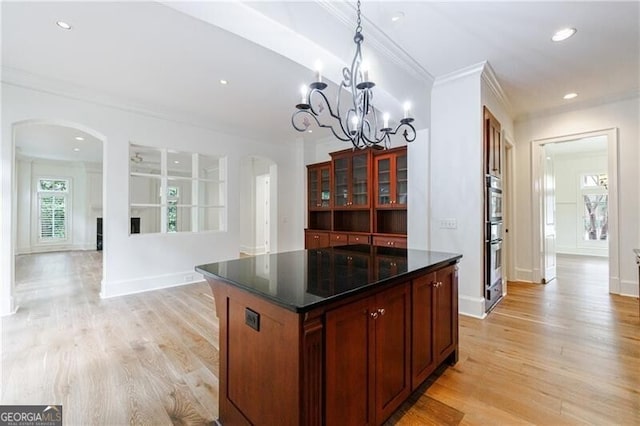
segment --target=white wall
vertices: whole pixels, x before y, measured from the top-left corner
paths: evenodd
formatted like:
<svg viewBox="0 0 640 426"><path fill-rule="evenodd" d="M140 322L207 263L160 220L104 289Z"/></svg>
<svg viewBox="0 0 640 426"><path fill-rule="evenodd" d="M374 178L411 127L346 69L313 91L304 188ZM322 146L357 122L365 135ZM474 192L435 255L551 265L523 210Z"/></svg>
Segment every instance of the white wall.
<svg viewBox="0 0 640 426"><path fill-rule="evenodd" d="M639 219L638 188L640 184L638 168L640 128L639 119L640 114L639 97L633 97L604 104L585 106L579 109L532 117L515 123L516 141L518 148L516 152L517 176L516 186L517 190L516 211L517 221L516 238L517 242L516 265L519 280L531 281L533 267L531 242L533 229L531 214L532 197L531 188L531 141L564 136L611 128L619 128L618 139L619 154L618 158L619 230L620 276L611 278L620 280L621 294L638 295L637 276L638 272L634 260L632 249L639 246Z"/></svg>
<svg viewBox="0 0 640 426"><path fill-rule="evenodd" d="M278 230L277 235L272 235L272 250L284 251L303 248L304 182L303 149L295 142L254 140L226 134L203 128L86 101L2 83L2 215L4 220L2 224L2 314L9 313L14 308L10 297L13 278L12 245L15 240L8 218L17 213L14 197L12 132L14 124L25 120L44 119L84 126L95 136L106 139L103 158L105 167L104 180L104 276L102 296L107 297L183 283L197 278L193 271L195 265L236 257L240 243L240 222L238 213L242 207L239 201L240 159L246 156L255 155L272 159L278 166L278 180L274 183L280 205L277 218ZM205 154L226 156L228 160L228 231L222 232L129 235L128 190L129 142L162 148L172 148Z"/></svg>
<svg viewBox="0 0 640 426"><path fill-rule="evenodd" d="M580 179L583 174L592 174L607 173L607 156L606 152L593 152L553 155L551 157L553 161L555 173L556 243L556 253L580 255L608 256L607 241L584 241L584 236L582 216L584 212L584 204L580 187Z"/></svg>
<svg viewBox="0 0 640 426"><path fill-rule="evenodd" d="M90 202L89 174L85 163L22 158L17 161L16 167L17 179L17 217L16 254L21 254L62 250L78 250L95 249L95 218L92 222L91 217L98 217L102 211L91 211ZM56 177L68 179L70 183L69 212L67 217L68 235L67 241L60 243L54 243L40 242L38 236L38 201L36 193L38 178Z"/></svg>
<svg viewBox="0 0 640 426"><path fill-rule="evenodd" d="M480 69L475 72L435 82L432 94L432 109L430 155L431 194L430 205L430 250L458 253L463 255L459 268L459 308L461 313L476 316L482 316L484 312L483 277L483 188L482 135ZM441 219L456 219L457 229L440 229Z"/></svg>
<svg viewBox="0 0 640 426"><path fill-rule="evenodd" d="M277 172L271 170L272 162L264 158L252 157L246 157L241 160L240 169L241 169L240 192L239 191L242 207L240 210L240 243L239 250L245 253L252 254L256 254L264 252L264 242L258 241L258 233L264 235L264 230L257 229L257 223L258 207L256 203L259 194L256 187L256 178L261 175L270 175ZM271 187L272 192L276 187ZM270 251L274 251L273 250L270 244ZM271 204L272 198L269 199ZM270 226L271 230L274 226ZM301 227L300 232L303 232Z"/></svg>

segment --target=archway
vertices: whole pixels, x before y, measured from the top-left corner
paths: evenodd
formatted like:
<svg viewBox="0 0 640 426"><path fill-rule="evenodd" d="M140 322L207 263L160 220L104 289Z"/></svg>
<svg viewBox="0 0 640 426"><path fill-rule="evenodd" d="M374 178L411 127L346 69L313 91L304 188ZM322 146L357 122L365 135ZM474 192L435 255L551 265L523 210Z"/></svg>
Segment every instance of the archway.
<svg viewBox="0 0 640 426"><path fill-rule="evenodd" d="M33 119L12 123L11 189L10 198L11 214L9 218L11 233L10 243L2 245L2 283L2 296L9 302L5 313L15 313L19 307L16 298L16 259L18 255L48 252L59 250L97 250L97 217L102 216L106 209L104 193L104 157L106 137L93 129L78 123L61 120ZM102 282L107 271L102 267Z"/></svg>

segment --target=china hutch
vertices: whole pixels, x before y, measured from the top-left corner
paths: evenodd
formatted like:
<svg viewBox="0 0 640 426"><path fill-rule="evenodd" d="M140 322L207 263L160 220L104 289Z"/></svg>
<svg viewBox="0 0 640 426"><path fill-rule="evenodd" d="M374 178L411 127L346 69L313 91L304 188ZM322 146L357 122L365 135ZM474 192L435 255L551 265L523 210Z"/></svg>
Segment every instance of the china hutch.
<svg viewBox="0 0 640 426"><path fill-rule="evenodd" d="M308 205L308 226L305 232L305 248L314 248L352 244L369 244L402 248L407 247L407 195L408 191L407 152L406 146L387 150L374 149L356 150L350 149L331 153L331 161L308 165L307 193Z"/></svg>

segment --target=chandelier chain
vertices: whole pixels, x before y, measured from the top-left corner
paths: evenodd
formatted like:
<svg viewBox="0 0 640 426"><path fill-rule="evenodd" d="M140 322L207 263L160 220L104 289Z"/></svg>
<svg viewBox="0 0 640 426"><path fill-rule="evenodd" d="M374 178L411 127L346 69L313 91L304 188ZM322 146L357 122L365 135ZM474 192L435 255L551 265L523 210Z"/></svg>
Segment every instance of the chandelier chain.
<svg viewBox="0 0 640 426"><path fill-rule="evenodd" d="M362 31L361 20L361 0L358 0L357 3L357 20L356 33L360 33Z"/></svg>

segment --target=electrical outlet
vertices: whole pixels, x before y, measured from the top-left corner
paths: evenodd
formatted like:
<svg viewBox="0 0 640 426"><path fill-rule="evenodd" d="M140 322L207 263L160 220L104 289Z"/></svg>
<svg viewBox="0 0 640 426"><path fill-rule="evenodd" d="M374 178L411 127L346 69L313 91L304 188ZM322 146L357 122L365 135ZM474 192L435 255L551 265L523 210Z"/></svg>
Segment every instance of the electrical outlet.
<svg viewBox="0 0 640 426"><path fill-rule="evenodd" d="M453 218L448 218L444 219L440 219L440 228L443 229L457 229L457 219Z"/></svg>
<svg viewBox="0 0 640 426"><path fill-rule="evenodd" d="M192 282L196 279L195 278L193 274L186 274L184 277L184 282L189 283L187 282Z"/></svg>

